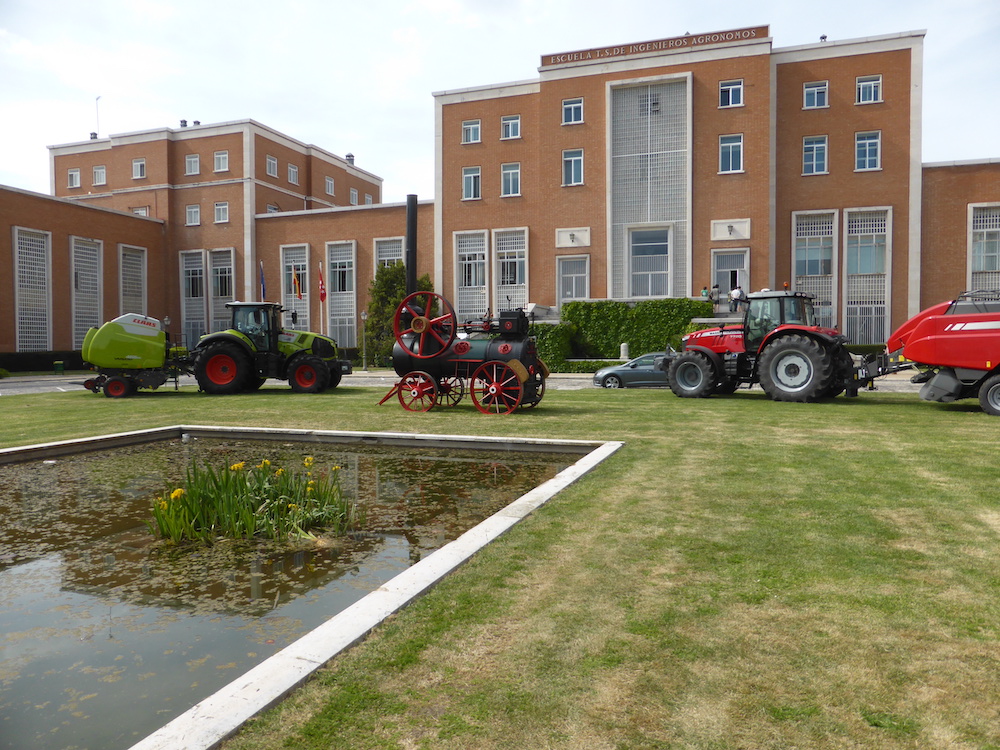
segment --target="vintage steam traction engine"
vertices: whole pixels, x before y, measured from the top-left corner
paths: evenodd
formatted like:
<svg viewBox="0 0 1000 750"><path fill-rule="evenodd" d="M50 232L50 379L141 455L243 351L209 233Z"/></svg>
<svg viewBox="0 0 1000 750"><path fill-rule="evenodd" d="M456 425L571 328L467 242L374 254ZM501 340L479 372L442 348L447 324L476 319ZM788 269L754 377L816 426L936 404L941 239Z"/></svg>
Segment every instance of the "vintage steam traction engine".
<svg viewBox="0 0 1000 750"><path fill-rule="evenodd" d="M384 403L395 394L403 408L412 411L427 411L437 405L453 406L459 403L468 390L477 409L486 414L508 414L519 408L535 407L543 398L548 370L538 357L535 342L528 334L528 318L522 310L502 311L495 322L488 314L484 319L458 324L453 306L442 296L432 292L420 291L408 295L397 308L393 321L395 340L392 356L394 370L401 378L379 403Z"/></svg>

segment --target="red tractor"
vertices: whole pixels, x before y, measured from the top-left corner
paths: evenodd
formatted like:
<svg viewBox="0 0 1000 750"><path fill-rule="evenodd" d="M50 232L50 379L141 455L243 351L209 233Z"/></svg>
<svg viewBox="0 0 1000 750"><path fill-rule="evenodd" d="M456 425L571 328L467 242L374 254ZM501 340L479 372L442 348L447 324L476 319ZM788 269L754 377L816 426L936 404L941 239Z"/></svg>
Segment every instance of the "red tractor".
<svg viewBox="0 0 1000 750"><path fill-rule="evenodd" d="M899 327L887 340L887 351L897 353L914 362L920 371L912 380L921 384L920 397L927 401L945 402L978 397L982 409L989 414L1000 417L1000 290L965 292L953 301L940 303L921 312Z"/></svg>
<svg viewBox="0 0 1000 750"><path fill-rule="evenodd" d="M747 296L742 325L723 325L695 332L684 337L682 351L669 353L657 364L668 373L669 386L678 397L693 398L732 393L741 385L759 384L771 400L809 402L845 393L856 397L859 388L870 385L874 378L900 368L891 364L887 355L874 355L857 363L847 349L847 338L837 330L817 325L811 296L800 292L764 290Z"/></svg>

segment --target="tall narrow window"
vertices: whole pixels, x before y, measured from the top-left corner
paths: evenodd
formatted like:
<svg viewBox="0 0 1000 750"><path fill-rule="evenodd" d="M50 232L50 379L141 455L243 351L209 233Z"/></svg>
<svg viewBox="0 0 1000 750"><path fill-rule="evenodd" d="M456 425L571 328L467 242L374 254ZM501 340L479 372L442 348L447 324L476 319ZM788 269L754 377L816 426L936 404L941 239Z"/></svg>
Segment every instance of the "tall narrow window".
<svg viewBox="0 0 1000 750"><path fill-rule="evenodd" d="M807 137L803 139L803 174L822 174L827 173L827 135Z"/></svg>
<svg viewBox="0 0 1000 750"><path fill-rule="evenodd" d="M855 171L877 170L881 168L880 157L880 131L856 133L856 160Z"/></svg>
<svg viewBox="0 0 1000 750"><path fill-rule="evenodd" d="M331 196L335 195L335 181L333 177L326 176L325 181L325 190L326 194Z"/></svg>
<svg viewBox="0 0 1000 750"><path fill-rule="evenodd" d="M95 186L102 186L106 184L106 165L98 165L93 167L92 184Z"/></svg>
<svg viewBox="0 0 1000 750"><path fill-rule="evenodd" d="M1000 289L1000 206L973 207L972 228L971 289Z"/></svg>
<svg viewBox="0 0 1000 750"><path fill-rule="evenodd" d="M478 143L481 139L481 120L468 120L462 123L462 144Z"/></svg>
<svg viewBox="0 0 1000 750"><path fill-rule="evenodd" d="M51 349L50 290L51 236L47 233L16 228L15 268L17 293L15 297L16 341L17 351L43 351Z"/></svg>
<svg viewBox="0 0 1000 750"><path fill-rule="evenodd" d="M298 330L309 330L309 277L307 268L308 256L308 245L303 245L282 247L283 281L282 300L285 311L285 321L290 327L291 323L291 313L297 313L297 320L294 327Z"/></svg>
<svg viewBox="0 0 1000 750"><path fill-rule="evenodd" d="M102 324L101 261L102 246L99 241L73 237L71 243L73 346L76 350L82 347L84 338L89 329L98 327Z"/></svg>
<svg viewBox="0 0 1000 750"><path fill-rule="evenodd" d="M81 187L81 174L79 168L68 169L67 176L67 188L72 189Z"/></svg>
<svg viewBox="0 0 1000 750"><path fill-rule="evenodd" d="M828 105L828 81L821 81L817 82L811 82L803 84L803 109L826 108Z"/></svg>
<svg viewBox="0 0 1000 750"><path fill-rule="evenodd" d="M881 75L857 77L856 82L856 104L862 104L882 102L882 79Z"/></svg>
<svg viewBox="0 0 1000 750"><path fill-rule="evenodd" d="M186 206L186 226L193 226L200 225L200 204L192 204Z"/></svg>
<svg viewBox="0 0 1000 750"><path fill-rule="evenodd" d="M132 159L132 175L133 179L142 179L146 177L146 163L145 158Z"/></svg>
<svg viewBox="0 0 1000 750"><path fill-rule="evenodd" d="M501 195L505 197L520 195L520 163L510 163L501 165L502 182L501 187Z"/></svg>
<svg viewBox="0 0 1000 750"><path fill-rule="evenodd" d="M720 136L720 140L719 173L726 173L743 172L743 167L742 151L743 145L743 134L732 135Z"/></svg>
<svg viewBox="0 0 1000 750"><path fill-rule="evenodd" d="M834 231L835 215L832 211L824 213L798 214L794 215L794 259L795 289L812 295L814 299L814 306L819 324L829 328L834 326L833 271Z"/></svg>
<svg viewBox="0 0 1000 750"><path fill-rule="evenodd" d="M288 181L290 184L297 185L299 184L299 171L298 166L290 164L288 166Z"/></svg>
<svg viewBox="0 0 1000 750"><path fill-rule="evenodd" d="M465 167L463 170L462 200L475 200L481 198L481 167Z"/></svg>
<svg viewBox="0 0 1000 750"><path fill-rule="evenodd" d="M584 180L584 153L582 149L564 150L562 155L563 165L563 170L562 172L563 178L562 186L570 186L583 184Z"/></svg>
<svg viewBox="0 0 1000 750"><path fill-rule="evenodd" d="M851 342L859 344L878 344L886 340L888 274L888 211L854 211L848 214L846 245L846 269L845 284L846 288L845 331Z"/></svg>
<svg viewBox="0 0 1000 750"><path fill-rule="evenodd" d="M526 270L527 235L525 230L503 230L495 233L496 281L496 301L497 309L502 310L519 309L527 303Z"/></svg>
<svg viewBox="0 0 1000 750"><path fill-rule="evenodd" d="M562 103L562 125L583 123L583 98L565 99Z"/></svg>
<svg viewBox="0 0 1000 750"><path fill-rule="evenodd" d="M146 251L142 248L122 246L120 252L120 295L119 314L133 313L146 314L146 266L145 261Z"/></svg>
<svg viewBox="0 0 1000 750"><path fill-rule="evenodd" d="M501 139L515 139L520 138L520 115L511 115L501 117Z"/></svg>
<svg viewBox="0 0 1000 750"><path fill-rule="evenodd" d="M723 81L719 83L719 108L743 106L743 79Z"/></svg>
<svg viewBox="0 0 1000 750"><path fill-rule="evenodd" d="M357 329L355 283L355 246L353 242L332 242L326 244L328 264L327 276L329 333L341 347L352 347L357 345Z"/></svg>
<svg viewBox="0 0 1000 750"><path fill-rule="evenodd" d="M357 188L350 188L350 205L358 205L359 201L359 194Z"/></svg>
<svg viewBox="0 0 1000 750"><path fill-rule="evenodd" d="M214 152L214 172L223 172L229 170L229 154L228 150L223 150Z"/></svg>
<svg viewBox="0 0 1000 750"><path fill-rule="evenodd" d="M669 230L665 228L634 229L630 233L631 275L631 296L637 297L656 296L664 296L668 294L668 280Z"/></svg>
<svg viewBox="0 0 1000 750"><path fill-rule="evenodd" d="M486 277L486 232L464 232L454 235L456 258L456 315L460 321L474 320L485 315L489 307Z"/></svg>
<svg viewBox="0 0 1000 750"><path fill-rule="evenodd" d="M270 155L266 155L266 172L267 176L274 177L278 177L278 161L276 157Z"/></svg>

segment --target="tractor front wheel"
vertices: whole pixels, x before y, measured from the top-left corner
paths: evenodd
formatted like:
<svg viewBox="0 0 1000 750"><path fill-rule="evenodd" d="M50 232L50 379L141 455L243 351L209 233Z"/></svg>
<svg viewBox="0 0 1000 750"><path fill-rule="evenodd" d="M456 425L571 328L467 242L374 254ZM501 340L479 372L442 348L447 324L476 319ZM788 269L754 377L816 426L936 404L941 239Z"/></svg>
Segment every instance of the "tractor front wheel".
<svg viewBox="0 0 1000 750"><path fill-rule="evenodd" d="M714 392L717 378L712 364L704 354L696 351L687 351L681 353L671 361L668 371L668 383L674 394L683 398L701 398L709 396Z"/></svg>
<svg viewBox="0 0 1000 750"><path fill-rule="evenodd" d="M306 355L296 358L289 369L288 376L289 384L293 391L301 393L319 393L327 388L330 378L330 372L325 362L317 356L311 355Z"/></svg>
<svg viewBox="0 0 1000 750"><path fill-rule="evenodd" d="M979 399L982 409L988 414L995 416L1000 416L1000 374L996 374L986 379L981 386L979 392Z"/></svg>
<svg viewBox="0 0 1000 750"><path fill-rule="evenodd" d="M812 402L828 393L834 373L833 359L830 351L815 339L799 334L791 334L778 339L766 347L759 360L759 378L762 389L772 400L794 402Z"/></svg>
<svg viewBox="0 0 1000 750"><path fill-rule="evenodd" d="M103 387L104 395L109 398L125 398L132 395L135 391L134 382L127 378L119 376L113 376L108 378Z"/></svg>
<svg viewBox="0 0 1000 750"><path fill-rule="evenodd" d="M195 368L195 376L201 390L213 395L228 395L238 393L244 390L244 385L252 375L249 357L239 344L223 341L208 345L198 358Z"/></svg>

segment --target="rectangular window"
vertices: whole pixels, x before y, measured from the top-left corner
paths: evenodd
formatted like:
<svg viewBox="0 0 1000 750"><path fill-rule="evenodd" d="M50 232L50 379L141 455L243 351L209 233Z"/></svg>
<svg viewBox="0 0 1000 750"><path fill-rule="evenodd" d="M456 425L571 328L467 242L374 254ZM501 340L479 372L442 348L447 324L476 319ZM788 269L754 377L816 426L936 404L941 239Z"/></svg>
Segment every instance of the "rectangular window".
<svg viewBox="0 0 1000 750"><path fill-rule="evenodd" d="M266 172L267 176L274 177L278 177L278 161L276 157L270 155L266 155Z"/></svg>
<svg viewBox="0 0 1000 750"><path fill-rule="evenodd" d="M1000 206L973 207L972 226L971 289L1000 289Z"/></svg>
<svg viewBox="0 0 1000 750"><path fill-rule="evenodd" d="M93 166L92 184L96 186L106 185L106 167L103 165Z"/></svg>
<svg viewBox="0 0 1000 750"><path fill-rule="evenodd" d="M350 205L358 205L359 199L359 194L357 188L350 188Z"/></svg>
<svg viewBox="0 0 1000 750"><path fill-rule="evenodd" d="M230 248L209 251L209 266L211 275L212 293L208 300L210 331L219 331L229 329L231 321L231 311L226 308L226 303L234 301L233 266L233 252Z"/></svg>
<svg viewBox="0 0 1000 750"><path fill-rule="evenodd" d="M743 106L743 79L723 81L719 83L719 108Z"/></svg>
<svg viewBox="0 0 1000 750"><path fill-rule="evenodd" d="M365 205L373 205L373 196L370 194L365 193Z"/></svg>
<svg viewBox="0 0 1000 750"><path fill-rule="evenodd" d="M290 325L292 312L297 313L297 321L295 325L295 329L304 331L309 330L309 278L307 266L308 260L308 245L303 245L282 247L283 283L283 297L282 302L285 309L285 321Z"/></svg>
<svg viewBox="0 0 1000 750"><path fill-rule="evenodd" d="M527 231L523 229L497 231L494 236L495 250L495 277L496 283L495 298L498 308L502 310L519 309L527 303L526 271Z"/></svg>
<svg viewBox="0 0 1000 750"><path fill-rule="evenodd" d="M334 178L327 176L325 179L325 190L326 194L331 196L335 195L335 182Z"/></svg>
<svg viewBox="0 0 1000 750"><path fill-rule="evenodd" d="M467 167L463 169L463 185L462 200L475 200L481 198L481 167Z"/></svg>
<svg viewBox="0 0 1000 750"><path fill-rule="evenodd" d="M180 343L189 347L194 347L199 337L210 330L208 323L205 295L205 253L201 251L181 252L182 339Z"/></svg>
<svg viewBox="0 0 1000 750"><path fill-rule="evenodd" d="M520 115L512 115L501 117L501 139L515 139L520 138Z"/></svg>
<svg viewBox="0 0 1000 750"><path fill-rule="evenodd" d="M327 242L327 277L329 333L341 347L352 347L357 345L357 330L355 284L355 246L353 242Z"/></svg>
<svg viewBox="0 0 1000 750"><path fill-rule="evenodd" d="M189 154L185 156L185 175L198 175L200 172L200 158L198 154Z"/></svg>
<svg viewBox="0 0 1000 750"><path fill-rule="evenodd" d="M520 163L501 164L502 180L501 189L501 196L515 196L520 195Z"/></svg>
<svg viewBox="0 0 1000 750"><path fill-rule="evenodd" d="M577 299L586 299L589 295L589 256L580 257L557 257L558 297L558 303L560 307L564 302Z"/></svg>
<svg viewBox="0 0 1000 750"><path fill-rule="evenodd" d="M456 258L456 299L455 308L458 319L463 322L480 318L487 313L489 306L487 286L486 245L486 232L464 232L454 234Z"/></svg>
<svg viewBox="0 0 1000 750"><path fill-rule="evenodd" d="M583 149L575 149L562 152L562 162L563 166L562 173L562 186L570 186L583 184L584 178L583 164L584 154Z"/></svg>
<svg viewBox="0 0 1000 750"><path fill-rule="evenodd" d="M462 123L462 144L478 143L481 139L481 120L468 120Z"/></svg>
<svg viewBox="0 0 1000 750"><path fill-rule="evenodd" d="M16 323L16 351L45 351L51 349L50 316L51 303L49 281L51 256L50 235L46 233L15 228L16 240L14 269L16 277L15 313Z"/></svg>
<svg viewBox="0 0 1000 750"><path fill-rule="evenodd" d="M149 216L149 206L140 206L138 207L132 207L131 210L133 214L140 216Z"/></svg>
<svg viewBox="0 0 1000 750"><path fill-rule="evenodd" d="M299 184L299 171L298 166L290 164L288 166L288 181L290 184L297 185Z"/></svg>
<svg viewBox="0 0 1000 750"><path fill-rule="evenodd" d="M145 259L145 250L142 248L122 246L120 252L120 297L119 314L133 313L146 314L146 295L145 280L146 276Z"/></svg>
<svg viewBox="0 0 1000 750"><path fill-rule="evenodd" d="M583 98L574 98L572 99L563 100L562 105L562 125L583 123Z"/></svg>
<svg viewBox="0 0 1000 750"><path fill-rule="evenodd" d="M667 296L668 289L669 230L665 228L636 229L629 233L631 269L631 295L635 297Z"/></svg>
<svg viewBox="0 0 1000 750"><path fill-rule="evenodd" d="M885 341L887 320L887 296L888 284L887 269L889 265L888 244L889 217L887 210L850 212L847 216L845 256L846 271L845 284L845 332L852 343L865 344L876 344Z"/></svg>
<svg viewBox="0 0 1000 750"><path fill-rule="evenodd" d="M719 173L734 173L743 171L743 162L742 158L743 138L742 134L720 136L719 142L720 144Z"/></svg>
<svg viewBox="0 0 1000 750"><path fill-rule="evenodd" d="M862 104L882 102L882 79L881 75L857 77L856 82L856 104Z"/></svg>
<svg viewBox="0 0 1000 750"><path fill-rule="evenodd" d="M228 150L223 150L214 152L214 172L224 172L229 170L229 155Z"/></svg>
<svg viewBox="0 0 1000 750"><path fill-rule="evenodd" d="M233 298L233 270L231 265L215 265L213 262L212 273L212 283L213 297L231 299Z"/></svg>
<svg viewBox="0 0 1000 750"><path fill-rule="evenodd" d="M855 171L877 170L881 168L880 157L880 131L856 133L856 158Z"/></svg>
<svg viewBox="0 0 1000 750"><path fill-rule="evenodd" d="M133 179L144 179L146 176L146 163L145 158L132 159L132 175Z"/></svg>
<svg viewBox="0 0 1000 750"><path fill-rule="evenodd" d="M193 226L200 225L200 205L198 204L186 205L186 226Z"/></svg>
<svg viewBox="0 0 1000 750"><path fill-rule="evenodd" d="M229 221L229 206L228 202L218 202L214 204L215 219L215 223L225 223Z"/></svg>
<svg viewBox="0 0 1000 750"><path fill-rule="evenodd" d="M81 174L79 168L68 169L67 176L67 188L79 188L81 185Z"/></svg>
<svg viewBox="0 0 1000 750"><path fill-rule="evenodd" d="M395 264L404 262L403 249L403 238L375 239L375 255L376 267L383 266L390 266Z"/></svg>
<svg viewBox="0 0 1000 750"><path fill-rule="evenodd" d="M821 81L817 82L811 82L803 84L803 109L824 108L828 107L828 81Z"/></svg>
<svg viewBox="0 0 1000 750"><path fill-rule="evenodd" d="M817 136L807 137L803 139L803 174L827 174L827 136Z"/></svg>
<svg viewBox="0 0 1000 750"><path fill-rule="evenodd" d="M71 237L72 293L72 315L73 349L82 348L84 337L89 329L99 327L103 321L101 319L101 261L102 247L100 242L76 237Z"/></svg>

